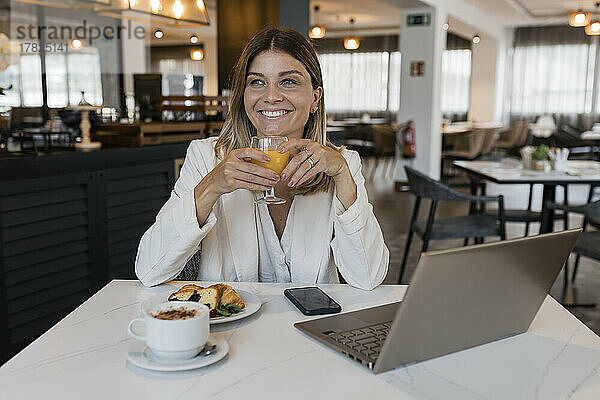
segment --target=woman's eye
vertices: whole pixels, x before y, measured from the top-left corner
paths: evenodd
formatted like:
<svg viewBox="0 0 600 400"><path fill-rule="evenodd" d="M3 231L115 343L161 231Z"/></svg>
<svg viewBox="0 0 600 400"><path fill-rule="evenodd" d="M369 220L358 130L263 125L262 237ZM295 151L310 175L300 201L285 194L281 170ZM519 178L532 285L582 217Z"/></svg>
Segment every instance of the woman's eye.
<svg viewBox="0 0 600 400"><path fill-rule="evenodd" d="M288 78L284 79L281 82L282 85L295 85L297 82L295 80Z"/></svg>
<svg viewBox="0 0 600 400"><path fill-rule="evenodd" d="M263 84L263 82L261 80L257 79L252 79L251 81L250 79L249 85L252 86L259 86Z"/></svg>

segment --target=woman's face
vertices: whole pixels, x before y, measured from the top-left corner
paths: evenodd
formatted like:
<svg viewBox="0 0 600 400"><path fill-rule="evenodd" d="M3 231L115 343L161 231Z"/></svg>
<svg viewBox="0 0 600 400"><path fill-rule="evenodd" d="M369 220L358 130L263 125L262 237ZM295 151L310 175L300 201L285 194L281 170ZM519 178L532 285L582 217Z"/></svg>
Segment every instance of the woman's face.
<svg viewBox="0 0 600 400"><path fill-rule="evenodd" d="M258 54L253 60L249 67L244 94L244 102L245 110L250 120L257 130L258 136L286 136L292 138L302 138L304 127L308 119L311 110L315 109L322 94L322 88L312 89L310 76L303 64L293 57L286 53L268 50Z"/></svg>

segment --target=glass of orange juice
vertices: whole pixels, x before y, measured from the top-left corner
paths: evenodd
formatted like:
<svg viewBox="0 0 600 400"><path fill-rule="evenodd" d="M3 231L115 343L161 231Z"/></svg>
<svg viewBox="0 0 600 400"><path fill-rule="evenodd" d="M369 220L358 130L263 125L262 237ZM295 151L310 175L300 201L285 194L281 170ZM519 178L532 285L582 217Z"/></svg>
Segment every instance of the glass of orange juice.
<svg viewBox="0 0 600 400"><path fill-rule="evenodd" d="M253 163L269 169L280 175L289 162L289 152L280 153L276 150L280 145L288 140L288 137L276 136L267 136L265 137L252 137L251 143L251 147L258 149L266 153L270 157L270 161L266 162L260 162L252 159L252 163ZM275 196L274 189L273 187L264 193L264 197L257 200L257 203L264 204L282 204L286 202L285 200Z"/></svg>

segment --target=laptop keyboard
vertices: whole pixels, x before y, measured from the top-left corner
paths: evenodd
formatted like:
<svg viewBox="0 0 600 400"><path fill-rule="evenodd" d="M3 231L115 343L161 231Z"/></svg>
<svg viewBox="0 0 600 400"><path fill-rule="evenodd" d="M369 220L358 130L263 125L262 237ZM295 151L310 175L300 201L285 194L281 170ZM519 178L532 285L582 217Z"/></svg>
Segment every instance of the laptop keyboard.
<svg viewBox="0 0 600 400"><path fill-rule="evenodd" d="M343 345L349 347L365 356L375 360L377 359L390 328L392 321L385 323L381 323L352 330L331 334L328 336Z"/></svg>

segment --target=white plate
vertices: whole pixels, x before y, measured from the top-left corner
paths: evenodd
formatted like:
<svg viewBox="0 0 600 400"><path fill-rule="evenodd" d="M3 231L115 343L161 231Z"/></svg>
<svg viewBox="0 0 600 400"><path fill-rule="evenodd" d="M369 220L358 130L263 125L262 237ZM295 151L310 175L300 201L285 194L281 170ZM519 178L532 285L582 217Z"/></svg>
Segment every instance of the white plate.
<svg viewBox="0 0 600 400"><path fill-rule="evenodd" d="M233 288L241 297L245 304L245 308L240 312L227 317L220 317L210 318L210 324L220 324L235 321L250 316L259 310L262 304L259 298L255 294L242 290L240 290ZM156 295L146 300L141 304L143 309L147 303L158 304L168 301L168 297L173 293L180 289L175 287L175 290Z"/></svg>
<svg viewBox="0 0 600 400"><path fill-rule="evenodd" d="M200 368L213 364L225 357L229 350L229 345L225 339L218 340L210 336L208 342L217 346L215 352L206 356L197 356L193 358L185 360L164 360L156 357L144 342L136 341L131 347L127 355L127 360L137 367L157 371L182 371Z"/></svg>
<svg viewBox="0 0 600 400"><path fill-rule="evenodd" d="M225 323L242 319L251 315L259 310L262 304L259 298L255 294L242 290L234 289L241 297L245 304L245 308L240 312L232 315L228 317L221 316L221 317L210 318L210 324L218 324Z"/></svg>

